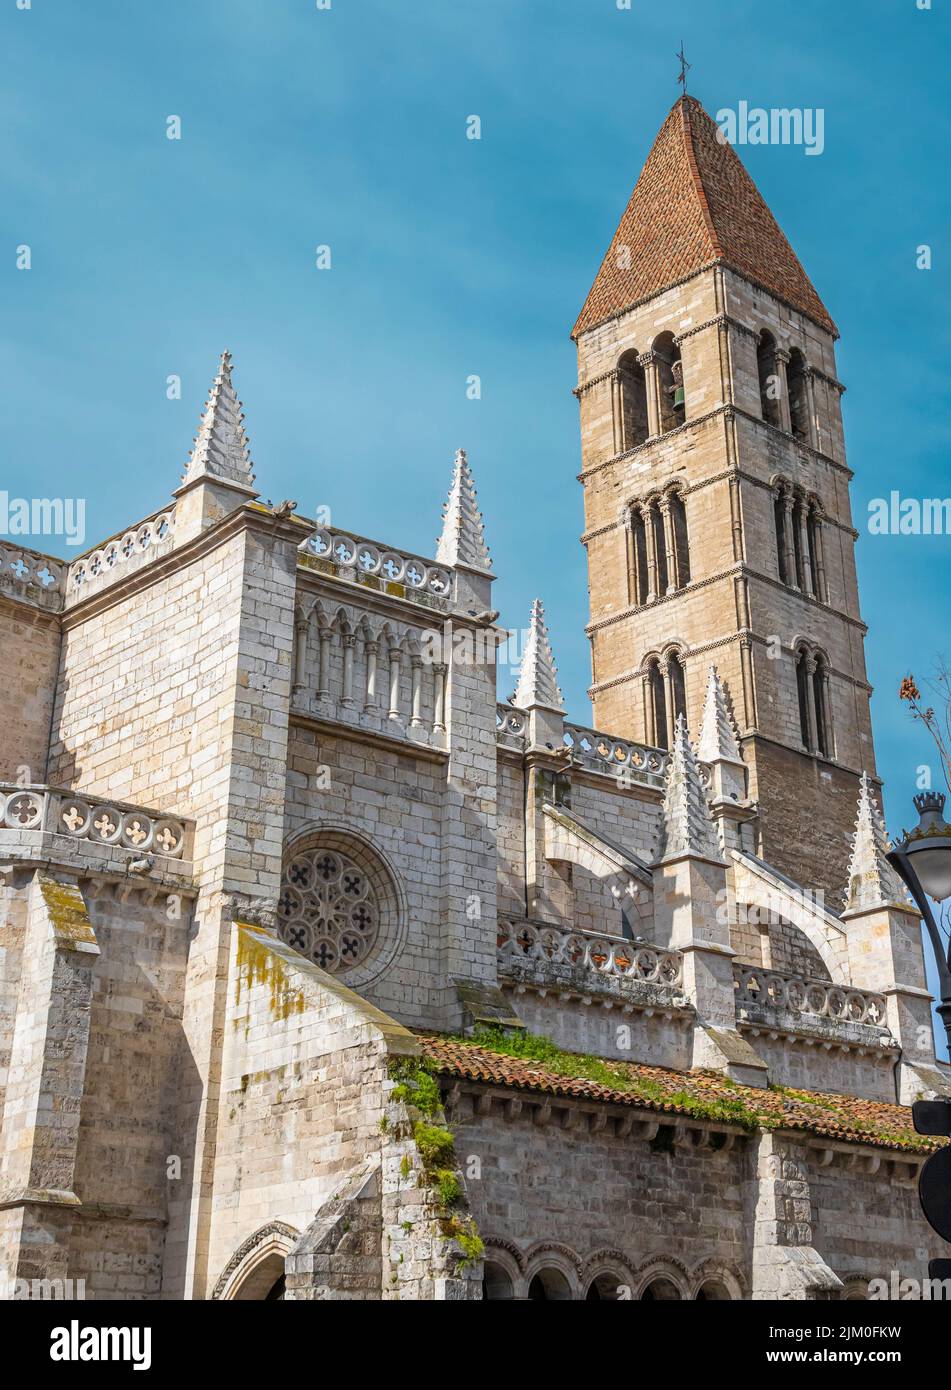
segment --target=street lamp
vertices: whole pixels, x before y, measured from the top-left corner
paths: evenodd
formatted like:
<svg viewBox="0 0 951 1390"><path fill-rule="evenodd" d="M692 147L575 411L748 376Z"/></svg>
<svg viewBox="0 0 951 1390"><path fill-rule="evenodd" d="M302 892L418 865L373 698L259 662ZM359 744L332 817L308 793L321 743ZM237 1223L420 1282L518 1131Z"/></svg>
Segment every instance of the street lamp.
<svg viewBox="0 0 951 1390"><path fill-rule="evenodd" d="M886 857L908 888L923 918L931 940L937 963L940 999L936 1009L944 1024L951 1048L951 947L946 950L930 907L929 897L939 902L951 897L951 827L943 818L945 799L942 793L924 792L914 797L914 803L919 815L919 824L910 832L905 833L902 840Z"/></svg>

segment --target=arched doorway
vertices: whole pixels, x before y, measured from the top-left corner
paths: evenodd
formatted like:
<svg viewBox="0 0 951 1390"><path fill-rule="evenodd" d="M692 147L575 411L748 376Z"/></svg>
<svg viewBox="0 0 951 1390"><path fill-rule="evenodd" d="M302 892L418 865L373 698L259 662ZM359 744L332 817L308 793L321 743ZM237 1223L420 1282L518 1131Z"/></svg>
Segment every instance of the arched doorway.
<svg viewBox="0 0 951 1390"><path fill-rule="evenodd" d="M283 1255L273 1251L252 1269L236 1288L231 1296L233 1301L279 1301L285 1298L285 1267Z"/></svg>

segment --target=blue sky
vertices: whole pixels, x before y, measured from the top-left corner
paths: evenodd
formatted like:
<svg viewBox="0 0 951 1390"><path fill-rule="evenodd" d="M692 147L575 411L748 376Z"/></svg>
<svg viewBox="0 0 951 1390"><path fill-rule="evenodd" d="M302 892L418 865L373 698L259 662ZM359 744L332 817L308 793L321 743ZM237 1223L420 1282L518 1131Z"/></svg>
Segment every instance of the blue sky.
<svg viewBox="0 0 951 1390"><path fill-rule="evenodd" d="M7 0L0 24L6 71L0 98L3 169L0 359L5 400L1 486L14 495L86 496L89 542L164 503L179 478L220 349L230 347L263 496L297 498L302 512L327 504L340 526L431 555L454 448L468 447L499 579L496 600L509 626L523 626L536 590L544 598L570 713L588 719L587 614L573 346L567 336L652 140L677 94L675 52L684 38L692 90L711 112L738 104L824 108L826 150L816 158L795 147L746 147L740 153L843 332L839 352L854 507L876 736L890 826L909 824L915 768L931 760L929 744L893 696L903 673L925 673L945 649L949 537L872 537L863 531L868 501L897 488L914 497L948 495L948 302L948 5L919 11L918 0L801 1L793 9L742 0L679 0L618 10L615 0L335 0L325 12L310 0L165 0L161 7L118 0L36 0L24 11ZM14 247L31 245L32 270L15 270ZM333 270L314 268L316 245L332 247ZM917 270L915 248L932 246L933 269ZM482 118L482 140L464 138L468 115ZM168 375L182 377L182 400L166 400ZM466 399L468 375L482 377L482 400ZM181 117L182 140L166 139L168 116Z"/></svg>

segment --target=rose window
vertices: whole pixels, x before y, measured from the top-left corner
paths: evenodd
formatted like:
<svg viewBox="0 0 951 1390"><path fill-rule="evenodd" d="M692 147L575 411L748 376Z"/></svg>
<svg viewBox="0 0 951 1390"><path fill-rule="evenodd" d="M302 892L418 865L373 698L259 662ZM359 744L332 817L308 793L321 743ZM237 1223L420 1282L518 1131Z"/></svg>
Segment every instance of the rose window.
<svg viewBox="0 0 951 1390"><path fill-rule="evenodd" d="M279 932L286 943L329 972L344 972L363 962L375 947L378 937L380 910L375 887L366 871L343 852L318 847L294 856L285 864L278 906Z"/></svg>

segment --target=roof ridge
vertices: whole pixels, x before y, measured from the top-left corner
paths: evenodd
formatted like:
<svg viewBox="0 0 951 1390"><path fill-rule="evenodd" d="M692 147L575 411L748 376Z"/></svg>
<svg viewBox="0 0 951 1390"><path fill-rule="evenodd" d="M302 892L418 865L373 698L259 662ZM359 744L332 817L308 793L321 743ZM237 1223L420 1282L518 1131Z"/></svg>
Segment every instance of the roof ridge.
<svg viewBox="0 0 951 1390"><path fill-rule="evenodd" d="M692 109L691 100L685 93L678 103L681 109L682 123L685 142L685 151L688 164L695 187L701 212L710 237L712 254L718 259L722 259L724 255L707 197L693 143L693 127L690 113Z"/></svg>

